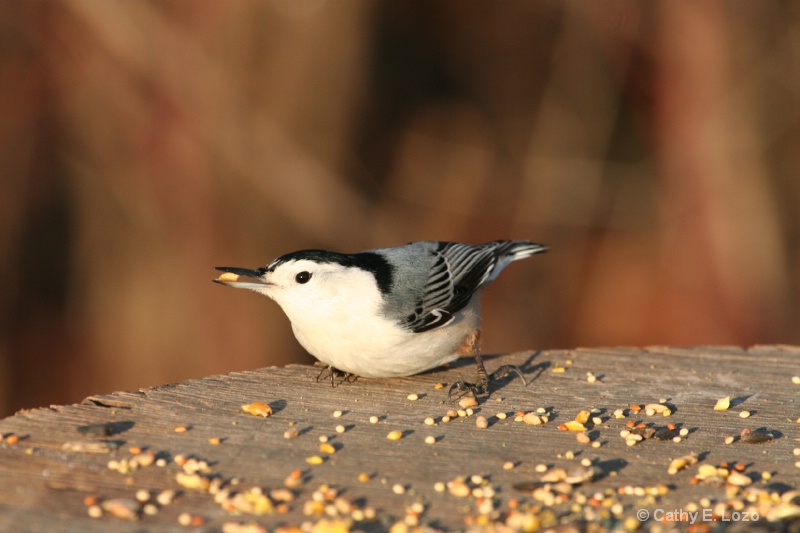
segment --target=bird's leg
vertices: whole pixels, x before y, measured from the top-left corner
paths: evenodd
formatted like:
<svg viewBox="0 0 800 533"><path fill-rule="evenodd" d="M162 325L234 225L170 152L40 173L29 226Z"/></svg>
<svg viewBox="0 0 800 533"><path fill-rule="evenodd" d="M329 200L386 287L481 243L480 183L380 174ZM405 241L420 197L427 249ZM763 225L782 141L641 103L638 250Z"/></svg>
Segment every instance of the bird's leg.
<svg viewBox="0 0 800 533"><path fill-rule="evenodd" d="M477 379L475 384L460 380L454 383L451 387L448 394L451 399L457 399L471 393L474 397L483 396L488 393L489 376L486 371L480 352L479 342L480 334L479 329L467 337L464 345L459 352L462 353L471 353L475 358L477 366Z"/></svg>
<svg viewBox="0 0 800 533"><path fill-rule="evenodd" d="M323 366L315 381L320 382L326 372L329 373L331 385L334 388L340 384L345 382L348 383L352 383L359 379L357 375L342 371L330 365L319 362L315 362L315 366ZM336 381L337 377L341 377L342 380Z"/></svg>
<svg viewBox="0 0 800 533"><path fill-rule="evenodd" d="M449 391L449 397L452 399L458 399L470 393L476 398L480 396L486 396L489 392L489 385L491 381L507 377L511 372L515 372L520 378L525 386L526 382L522 373L515 365L504 365L500 367L491 374L486 371L480 351L479 341L480 335L480 329L468 337L465 348L474 354L477 366L477 379L475 384L463 381L458 381L452 385Z"/></svg>

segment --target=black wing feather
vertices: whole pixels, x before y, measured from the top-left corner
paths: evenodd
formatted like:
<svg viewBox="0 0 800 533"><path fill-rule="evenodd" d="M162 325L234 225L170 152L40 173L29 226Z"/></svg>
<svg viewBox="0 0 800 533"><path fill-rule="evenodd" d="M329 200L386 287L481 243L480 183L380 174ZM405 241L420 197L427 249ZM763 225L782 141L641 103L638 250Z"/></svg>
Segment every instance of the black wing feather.
<svg viewBox="0 0 800 533"><path fill-rule="evenodd" d="M433 252L437 259L430 271L423 298L416 304L416 312L405 319L404 325L415 333L419 333L447 325L454 319L456 313L467 306L475 293L487 279L497 263L499 258L496 242L480 246L441 242Z"/></svg>

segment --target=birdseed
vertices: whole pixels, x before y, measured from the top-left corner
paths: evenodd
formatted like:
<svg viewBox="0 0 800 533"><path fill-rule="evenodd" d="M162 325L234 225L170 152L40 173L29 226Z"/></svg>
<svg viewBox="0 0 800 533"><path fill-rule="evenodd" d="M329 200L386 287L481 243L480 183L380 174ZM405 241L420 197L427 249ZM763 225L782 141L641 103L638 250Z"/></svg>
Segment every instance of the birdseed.
<svg viewBox="0 0 800 533"><path fill-rule="evenodd" d="M244 412L256 416L267 417L272 414L272 410L270 406L263 402L253 402L253 403L242 405L241 408Z"/></svg>
<svg viewBox="0 0 800 533"><path fill-rule="evenodd" d="M321 453L324 453L330 455L336 453L336 448L332 445L328 443L322 443L319 448Z"/></svg>
<svg viewBox="0 0 800 533"><path fill-rule="evenodd" d="M722 411L727 410L730 406L730 396L719 399L714 406L714 411Z"/></svg>
<svg viewBox="0 0 800 533"><path fill-rule="evenodd" d="M460 399L458 403L460 407L464 409L468 408L477 407L478 403L474 397L470 396L465 397Z"/></svg>

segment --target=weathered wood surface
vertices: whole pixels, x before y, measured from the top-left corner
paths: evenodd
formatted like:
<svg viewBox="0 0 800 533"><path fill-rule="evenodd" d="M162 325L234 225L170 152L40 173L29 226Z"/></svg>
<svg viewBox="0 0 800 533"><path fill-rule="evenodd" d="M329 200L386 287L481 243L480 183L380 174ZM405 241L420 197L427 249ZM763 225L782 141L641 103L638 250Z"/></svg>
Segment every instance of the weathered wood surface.
<svg viewBox="0 0 800 533"><path fill-rule="evenodd" d="M361 380L334 388L314 381L318 369L305 366L261 369L129 392L89 397L83 404L27 410L0 421L0 531L220 531L226 522L262 524L272 532L276 527L320 522L322 516L303 514L319 485L328 484L356 509L374 508L376 519L352 522L352 529L383 531L404 518L415 501L425 506L419 523L441 529L465 530L471 521L503 522L517 499L517 510L540 519L580 524L586 516L603 526L634 524L638 509L674 511L744 499L743 490L772 492L773 503L759 506L762 515L778 508L778 495L800 487L800 471L794 449L800 447L800 386L790 379L800 373L800 347L762 346L745 350L735 347L629 349L619 348L529 352L487 358L488 369L507 363L521 366L530 382L525 388L518 379L501 381L472 417L440 422L448 409L457 408L435 384L473 378L474 364L465 358L449 369L403 379ZM206 492L182 488L176 481L177 465L143 467L125 476L106 467L109 460L129 458L132 445L152 451L169 460L180 454L209 461L213 476L241 481L235 490L280 488L291 471L301 469L304 481L282 513L257 516L229 514ZM154 515L140 514L138 521L88 517L85 497L134 499L137 489L179 491L177 498ZM538 464L574 470L584 458L590 460L603 474L574 488L555 502L537 503L530 492L513 489L519 483L539 484ZM690 483L700 464L717 465L742 463L753 484L731 496L723 486ZM690 431L683 442L648 440L629 447L619 434L631 420L659 428L671 422ZM434 490L435 482L480 474L496 492L489 505L477 499ZM583 409L599 409L603 422L588 431L599 447L578 443L575 434L558 429ZM61 449L66 441L113 440L120 448L108 453L85 453ZM764 428L776 437L766 444L723 443L724 436L737 436L744 429ZM541 407L553 414L547 423L537 427L515 422L513 413ZM650 404L665 398L674 412L668 417L631 413L628 406ZM113 421L116 434L95 439L78 433L77 426ZM671 459L691 453L699 454L701 462L672 476L666 472ZM653 497L619 494L622 487L650 487L662 484L670 488L666 494ZM275 414L263 419L242 413L241 405L256 401L268 402ZM203 526L186 528L177 524L180 513L202 516ZM729 411L714 411L717 400L730 395L734 402ZM337 451L329 455L320 452L320 436L327 436ZM295 439L283 438L291 423L301 432ZM385 437L392 430L402 431L404 438L392 442ZM325 457L323 465L309 465L305 459L317 455ZM734 521L713 523L734 529L750 525ZM477 415L487 416L489 428L476 428ZM340 508L339 518L362 517ZM796 518L777 525L798 529ZM601 493L604 505L585 499ZM435 417L437 426L424 425L425 417ZM625 409L625 419L612 416L616 409ZM791 504L785 502L779 511L791 514ZM594 383L587 382L587 371L600 378ZM438 438L435 444L424 444L426 435ZM371 475L367 482L357 479L361 472ZM188 432L175 433L175 426L187 426ZM223 439L217 446L208 441L214 436ZM738 416L743 409L751 412L749 419ZM676 528L689 526L686 515ZM412 392L421 396L414 402L407 398ZM513 470L502 468L510 460Z"/></svg>

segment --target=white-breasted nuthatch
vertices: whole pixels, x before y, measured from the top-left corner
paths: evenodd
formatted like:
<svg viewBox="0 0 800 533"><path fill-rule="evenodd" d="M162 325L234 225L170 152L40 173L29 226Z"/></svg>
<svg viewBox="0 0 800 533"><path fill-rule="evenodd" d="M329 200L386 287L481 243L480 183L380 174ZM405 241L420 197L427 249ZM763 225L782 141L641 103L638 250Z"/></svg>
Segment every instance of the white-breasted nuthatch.
<svg viewBox="0 0 800 533"><path fill-rule="evenodd" d="M479 368L476 384L457 382L449 391L487 395L489 382L513 370L522 375L516 367L504 366L489 376L485 370L478 345L480 330L479 293L510 263L547 250L546 246L525 241L499 240L479 245L432 241L413 242L404 246L376 249L354 254L344 254L321 250L304 250L283 255L262 268L217 267L223 274L214 281L228 286L253 290L276 301L288 317L297 340L311 354L331 368L351 375L375 378L410 376L450 362L460 355L474 354Z"/></svg>

